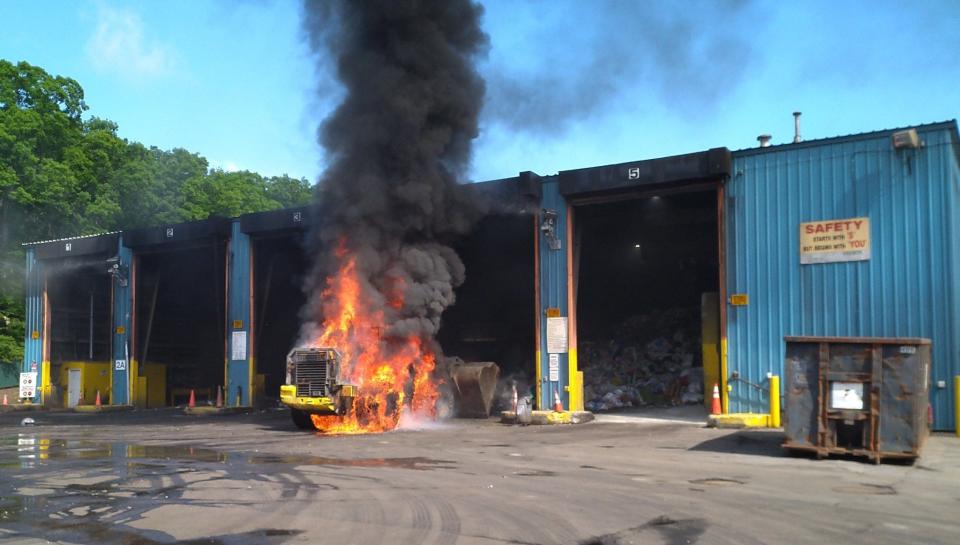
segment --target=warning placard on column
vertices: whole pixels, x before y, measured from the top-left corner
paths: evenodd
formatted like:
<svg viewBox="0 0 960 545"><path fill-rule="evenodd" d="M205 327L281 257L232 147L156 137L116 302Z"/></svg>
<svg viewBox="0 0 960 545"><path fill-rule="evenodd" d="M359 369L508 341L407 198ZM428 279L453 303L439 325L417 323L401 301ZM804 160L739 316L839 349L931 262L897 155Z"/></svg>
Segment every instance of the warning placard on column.
<svg viewBox="0 0 960 545"><path fill-rule="evenodd" d="M245 331L236 331L232 333L232 353L231 360L245 360L247 356L247 335Z"/></svg>
<svg viewBox="0 0 960 545"><path fill-rule="evenodd" d="M559 354L549 354L548 362L549 380L553 382L559 381Z"/></svg>
<svg viewBox="0 0 960 545"><path fill-rule="evenodd" d="M856 218L800 223L800 264L831 263L836 262L869 260L871 252L869 217Z"/></svg>
<svg viewBox="0 0 960 545"><path fill-rule="evenodd" d="M549 317L547 320L546 330L547 342L547 353L566 353L568 350L567 317Z"/></svg>

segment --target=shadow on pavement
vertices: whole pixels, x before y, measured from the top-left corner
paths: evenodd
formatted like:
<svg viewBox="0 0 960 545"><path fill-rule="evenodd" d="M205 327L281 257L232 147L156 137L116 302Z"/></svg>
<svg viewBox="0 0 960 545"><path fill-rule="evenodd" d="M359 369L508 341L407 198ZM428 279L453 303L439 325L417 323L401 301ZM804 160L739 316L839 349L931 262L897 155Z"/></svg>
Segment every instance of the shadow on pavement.
<svg viewBox="0 0 960 545"><path fill-rule="evenodd" d="M789 457L790 453L781 447L783 440L783 433L776 430L742 430L702 442L687 450L694 451L714 452L779 457Z"/></svg>

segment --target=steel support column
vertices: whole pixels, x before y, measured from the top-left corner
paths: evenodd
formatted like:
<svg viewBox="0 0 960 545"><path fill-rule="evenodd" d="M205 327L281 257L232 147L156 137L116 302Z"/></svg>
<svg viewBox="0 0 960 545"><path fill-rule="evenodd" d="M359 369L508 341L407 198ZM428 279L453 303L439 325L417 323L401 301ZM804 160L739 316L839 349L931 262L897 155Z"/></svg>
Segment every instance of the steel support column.
<svg viewBox="0 0 960 545"><path fill-rule="evenodd" d="M121 235L118 244L116 267L111 274L112 298L111 346L112 350L111 390L110 401L111 405L131 405L131 382L137 378L130 375L131 367L130 356L132 352L131 339L133 328L133 253L130 248L125 247Z"/></svg>
<svg viewBox="0 0 960 545"><path fill-rule="evenodd" d="M26 249L25 324L25 334L24 355L21 372L37 372L37 378L36 395L29 400L36 403L41 403L43 399L42 393L50 388L49 379L49 372L43 374L43 370L49 368L49 364L46 360L45 340L46 330L45 326L46 312L46 294L45 277L42 262L36 259L35 249L31 247Z"/></svg>
<svg viewBox="0 0 960 545"><path fill-rule="evenodd" d="M234 220L231 225L231 235L229 247L227 298L228 303L226 331L228 332L226 342L227 358L225 404L230 405L250 406L252 402L251 393L253 378L252 344L250 335L252 316L250 300L252 272L251 259L251 243L249 235L242 232L239 220Z"/></svg>
<svg viewBox="0 0 960 545"><path fill-rule="evenodd" d="M571 390L580 388L578 380L571 380L571 373L580 373L571 367L570 350L576 351L572 343L576 336L569 333L572 326L570 293L568 282L568 206L560 191L557 178L544 179L542 186L541 207L538 217L540 227L538 237L539 261L539 282L540 344L537 352L539 392L538 407L542 410L553 408L554 394L558 393L565 409L580 409L571 405L571 400L583 399L580 394ZM550 352L549 318L567 319L567 349ZM553 376L551 376L551 358L553 358Z"/></svg>

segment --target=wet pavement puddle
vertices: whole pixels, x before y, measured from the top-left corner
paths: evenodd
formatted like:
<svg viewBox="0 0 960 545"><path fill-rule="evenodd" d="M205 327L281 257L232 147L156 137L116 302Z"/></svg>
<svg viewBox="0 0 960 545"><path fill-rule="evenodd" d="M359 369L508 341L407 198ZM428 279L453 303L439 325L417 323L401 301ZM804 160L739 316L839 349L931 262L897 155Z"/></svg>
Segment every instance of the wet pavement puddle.
<svg viewBox="0 0 960 545"><path fill-rule="evenodd" d="M206 537L198 540L178 541L166 532L136 529L130 524L141 520L156 507L173 505L217 507L217 500L199 500L191 487L219 480L255 481L274 487L280 477L283 497L294 497L298 494L337 493L338 485L311 480L315 475L307 476L295 468L306 466L370 469L383 468L421 471L454 468L453 462L419 457L397 458L338 458L317 456L230 452L186 445L149 445L120 442L107 443L51 437L33 433L21 433L0 438L0 524L13 535L40 537L52 541L133 545L151 545L165 543L220 545L271 544L280 543L301 532L287 529L265 529L242 533ZM237 499L231 503L241 505L245 501ZM349 478L348 474L336 473L340 477Z"/></svg>

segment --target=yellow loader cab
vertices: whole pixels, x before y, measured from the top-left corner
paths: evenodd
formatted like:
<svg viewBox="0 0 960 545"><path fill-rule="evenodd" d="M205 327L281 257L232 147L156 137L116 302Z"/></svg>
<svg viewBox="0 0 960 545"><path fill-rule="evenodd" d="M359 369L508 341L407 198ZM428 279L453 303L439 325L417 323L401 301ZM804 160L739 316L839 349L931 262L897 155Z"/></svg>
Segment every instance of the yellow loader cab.
<svg viewBox="0 0 960 545"><path fill-rule="evenodd" d="M344 415L350 411L356 392L356 386L339 383L341 355L336 349L315 347L294 348L287 356L286 380L280 391L280 401L291 409L291 417L296 426L302 429L314 429L310 415Z"/></svg>

